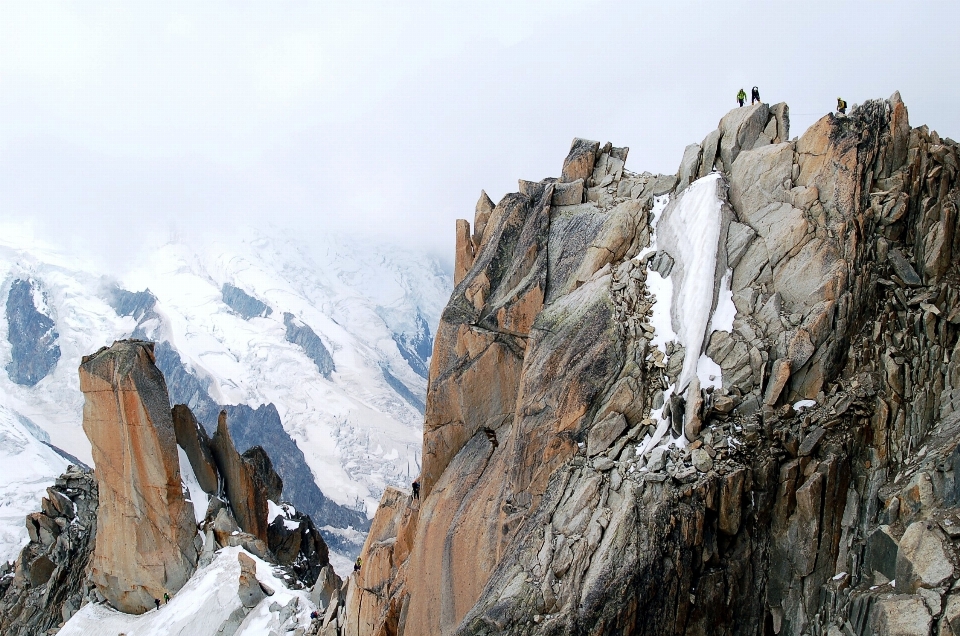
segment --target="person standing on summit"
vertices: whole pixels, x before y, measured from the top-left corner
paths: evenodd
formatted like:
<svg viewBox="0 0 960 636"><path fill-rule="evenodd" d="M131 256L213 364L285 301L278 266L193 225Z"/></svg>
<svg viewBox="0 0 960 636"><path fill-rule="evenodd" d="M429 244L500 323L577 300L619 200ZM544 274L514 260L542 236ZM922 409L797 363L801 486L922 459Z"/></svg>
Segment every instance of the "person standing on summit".
<svg viewBox="0 0 960 636"><path fill-rule="evenodd" d="M746 96L745 90L741 88L737 95L737 99L740 107L743 107L745 102Z"/></svg>
<svg viewBox="0 0 960 636"><path fill-rule="evenodd" d="M751 105L757 102L760 102L759 90L757 86L752 87L751 100Z"/></svg>

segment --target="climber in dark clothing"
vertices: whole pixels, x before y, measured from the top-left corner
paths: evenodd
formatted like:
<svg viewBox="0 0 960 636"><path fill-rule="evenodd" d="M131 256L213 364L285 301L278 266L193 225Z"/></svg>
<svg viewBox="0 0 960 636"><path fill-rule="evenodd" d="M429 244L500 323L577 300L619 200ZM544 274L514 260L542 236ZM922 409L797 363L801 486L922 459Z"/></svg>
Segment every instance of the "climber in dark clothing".
<svg viewBox="0 0 960 636"><path fill-rule="evenodd" d="M155 601L156 609L159 610L160 608L160 601L159 599L155 599Z"/></svg>
<svg viewBox="0 0 960 636"><path fill-rule="evenodd" d="M354 572L359 572L361 569L362 565L362 561L360 557L358 557L354 565Z"/></svg>
<svg viewBox="0 0 960 636"><path fill-rule="evenodd" d="M838 113L842 114L846 114L847 103L842 98L838 97L837 100L837 109Z"/></svg>
<svg viewBox="0 0 960 636"><path fill-rule="evenodd" d="M759 90L757 86L753 86L751 94L751 104L762 101L760 99Z"/></svg>
<svg viewBox="0 0 960 636"><path fill-rule="evenodd" d="M745 90L741 88L737 95L737 100L739 104L740 107L743 107L745 102L746 96Z"/></svg>
<svg viewBox="0 0 960 636"><path fill-rule="evenodd" d="M412 489L413 499L419 500L420 484L418 480L417 480L412 483Z"/></svg>

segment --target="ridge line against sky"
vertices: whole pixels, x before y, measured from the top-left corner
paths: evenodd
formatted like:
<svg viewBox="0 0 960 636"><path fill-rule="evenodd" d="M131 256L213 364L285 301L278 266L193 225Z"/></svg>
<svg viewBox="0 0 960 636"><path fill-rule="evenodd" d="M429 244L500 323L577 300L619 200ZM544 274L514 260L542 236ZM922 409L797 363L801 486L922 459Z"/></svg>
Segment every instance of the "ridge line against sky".
<svg viewBox="0 0 960 636"><path fill-rule="evenodd" d="M794 136L833 108L839 95L851 104L901 91L914 126L926 123L945 136L960 136L957 39L936 34L940 25L960 23L960 5L946 2L808 2L793 6L756 2L685 2L635 6L594 0L579 2L516 2L202 3L0 4L0 222L73 250L93 251L117 267L135 250L179 236L201 238L242 223L270 222L297 230L306 240L327 232L364 233L388 238L451 258L455 218L471 218L481 188L495 199L516 188L516 180L556 176L572 137L581 136L630 146L629 169L674 173L687 144L700 141L735 102L736 90L758 84L764 101L791 104Z"/></svg>

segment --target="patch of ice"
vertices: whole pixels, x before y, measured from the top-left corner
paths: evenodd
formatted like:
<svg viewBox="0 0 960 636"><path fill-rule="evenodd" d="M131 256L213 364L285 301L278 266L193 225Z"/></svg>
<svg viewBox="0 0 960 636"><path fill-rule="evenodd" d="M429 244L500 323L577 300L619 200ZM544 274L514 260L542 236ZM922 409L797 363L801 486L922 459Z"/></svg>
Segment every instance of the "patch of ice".
<svg viewBox="0 0 960 636"><path fill-rule="evenodd" d="M798 411L816 406L816 401L811 399L796 401L793 405L794 410Z"/></svg>
<svg viewBox="0 0 960 636"><path fill-rule="evenodd" d="M733 332L733 323L736 317L737 310L733 300L733 296L731 284L732 276L732 270L728 268L722 278L718 292L717 305L713 313L710 326L710 332L715 331L720 331Z"/></svg>
<svg viewBox="0 0 960 636"><path fill-rule="evenodd" d="M672 257L675 263L671 275L674 285L671 313L673 327L685 348L684 361L678 383L678 391L684 391L695 374L717 296L716 272L722 225L721 202L717 195L718 174L712 174L693 182L664 212L657 226L657 244Z"/></svg>
<svg viewBox="0 0 960 636"><path fill-rule="evenodd" d="M285 517L284 509L273 501L268 499L268 523L272 523L278 516Z"/></svg>
<svg viewBox="0 0 960 636"><path fill-rule="evenodd" d="M697 375L701 388L704 389L708 387L722 388L722 368L708 356L703 353L698 360Z"/></svg>
<svg viewBox="0 0 960 636"><path fill-rule="evenodd" d="M207 495L203 490L199 483L188 457L183 449L178 444L177 448L180 468L181 481L186 488L189 495L189 501L193 507L195 512L195 518L198 523L203 521L205 517L209 499Z"/></svg>

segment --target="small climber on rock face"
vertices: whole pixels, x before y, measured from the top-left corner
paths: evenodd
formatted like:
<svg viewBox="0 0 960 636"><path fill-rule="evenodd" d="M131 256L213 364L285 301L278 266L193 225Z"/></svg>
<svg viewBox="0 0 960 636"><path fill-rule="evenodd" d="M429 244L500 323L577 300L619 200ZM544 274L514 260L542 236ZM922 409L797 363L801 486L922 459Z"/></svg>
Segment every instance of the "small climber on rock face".
<svg viewBox="0 0 960 636"><path fill-rule="evenodd" d="M415 480L412 484L412 489L413 499L419 500L420 484L418 480Z"/></svg>
<svg viewBox="0 0 960 636"><path fill-rule="evenodd" d="M737 99L740 107L743 107L745 102L746 96L745 90L741 88L737 95Z"/></svg>
<svg viewBox="0 0 960 636"><path fill-rule="evenodd" d="M160 608L160 600L158 599L154 599L155 601L156 609L159 610Z"/></svg>
<svg viewBox="0 0 960 636"><path fill-rule="evenodd" d="M758 86L753 86L751 94L751 103L752 105L757 102L761 102L760 98Z"/></svg>
<svg viewBox="0 0 960 636"><path fill-rule="evenodd" d="M170 601L170 597L168 593L166 591L163 596L164 600L164 604L168 603Z"/></svg>
<svg viewBox="0 0 960 636"><path fill-rule="evenodd" d="M837 109L838 113L842 114L846 114L847 103L842 98L838 97L837 100Z"/></svg>
<svg viewBox="0 0 960 636"><path fill-rule="evenodd" d="M354 572L359 572L361 569L362 565L362 561L360 557L358 557L354 565Z"/></svg>

